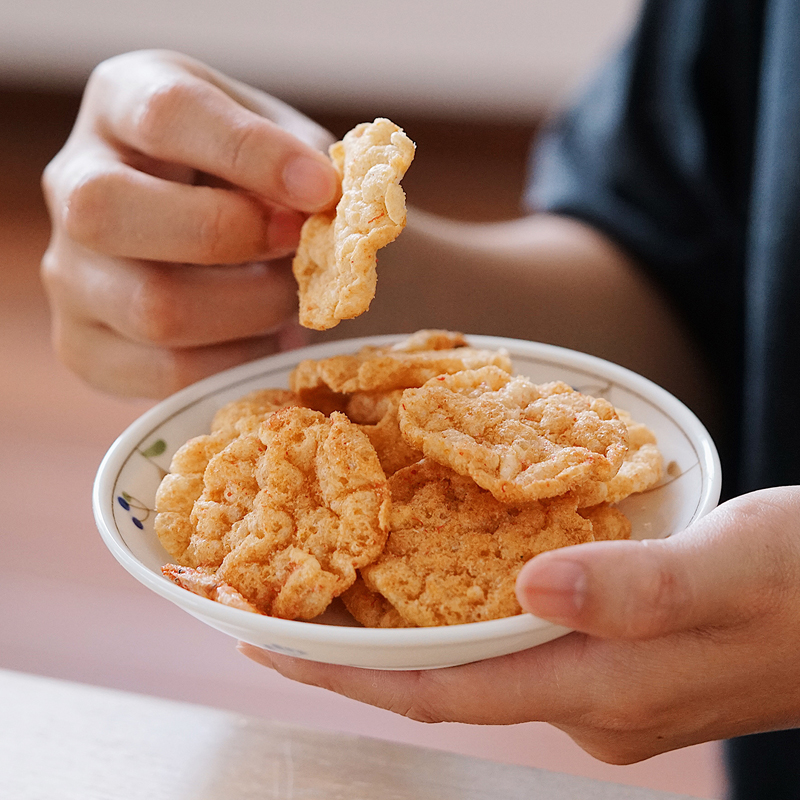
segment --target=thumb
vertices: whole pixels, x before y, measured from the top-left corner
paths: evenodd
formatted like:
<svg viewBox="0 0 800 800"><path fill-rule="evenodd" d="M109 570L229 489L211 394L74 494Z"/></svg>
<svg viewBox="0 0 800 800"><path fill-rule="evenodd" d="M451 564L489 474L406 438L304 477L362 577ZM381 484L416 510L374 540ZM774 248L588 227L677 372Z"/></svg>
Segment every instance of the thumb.
<svg viewBox="0 0 800 800"><path fill-rule="evenodd" d="M678 535L662 540L594 542L546 552L529 561L520 572L515 589L522 609L536 616L598 637L634 639L650 638L697 627L725 625L765 612L765 604L776 603L798 569L797 516L787 525L790 510L778 503L764 502L763 492L725 504Z"/></svg>

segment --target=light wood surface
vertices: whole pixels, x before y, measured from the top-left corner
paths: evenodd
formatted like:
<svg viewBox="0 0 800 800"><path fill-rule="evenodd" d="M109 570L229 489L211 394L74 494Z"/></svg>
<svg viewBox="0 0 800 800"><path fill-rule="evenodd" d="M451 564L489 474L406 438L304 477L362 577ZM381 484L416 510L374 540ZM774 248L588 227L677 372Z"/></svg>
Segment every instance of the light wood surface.
<svg viewBox="0 0 800 800"><path fill-rule="evenodd" d="M0 670L0 704L4 724L0 725L0 797L24 800L250 800L322 798L326 800L519 800L534 798L550 800L675 800L678 796L529 768L509 765L351 735L325 733L213 709Z"/></svg>

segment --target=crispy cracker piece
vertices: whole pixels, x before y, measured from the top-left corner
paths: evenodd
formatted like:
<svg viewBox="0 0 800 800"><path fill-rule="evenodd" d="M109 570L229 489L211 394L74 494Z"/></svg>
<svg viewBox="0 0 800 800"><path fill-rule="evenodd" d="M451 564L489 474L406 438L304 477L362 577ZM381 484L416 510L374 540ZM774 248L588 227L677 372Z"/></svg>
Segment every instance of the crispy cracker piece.
<svg viewBox="0 0 800 800"><path fill-rule="evenodd" d="M591 507L579 509L578 513L592 524L592 532L595 540L599 541L610 540L622 540L631 538L632 527L630 521L621 510L605 503Z"/></svg>
<svg viewBox="0 0 800 800"><path fill-rule="evenodd" d="M385 474L389 477L397 471L422 459L422 452L408 443L403 437L399 428L398 411L403 390L395 390L388 392L360 392L352 395L345 411L347 415L367 436L375 449Z"/></svg>
<svg viewBox="0 0 800 800"><path fill-rule="evenodd" d="M291 392L281 389L267 389L253 392L224 406L215 413L210 432L190 439L173 454L168 474L164 476L156 492L154 527L160 541L170 555L179 563L197 565L199 556L196 541L186 562L192 536L196 535L196 526L191 517L192 509L204 490L203 477L210 460L219 453L243 432L255 430L266 415L281 407L299 404L299 399Z"/></svg>
<svg viewBox="0 0 800 800"><path fill-rule="evenodd" d="M330 418L307 408L288 408L275 412L262 424L259 434L264 450L255 470L259 488L250 512L234 525L232 534L238 541L226 556L215 577L233 587L265 614L292 619L309 619L321 614L332 600L355 582L357 569L374 560L383 548L388 532L389 490L376 454L365 434L342 414L334 412Z"/></svg>
<svg viewBox="0 0 800 800"><path fill-rule="evenodd" d="M464 347L469 347L469 343L463 333L439 329L421 329L411 334L404 339L390 346L389 351L394 352L414 352L451 350Z"/></svg>
<svg viewBox="0 0 800 800"><path fill-rule="evenodd" d="M161 568L162 574L178 585L198 595L215 601L228 606L255 613L259 613L258 609L247 601L239 592L229 585L216 579L214 571L201 567L196 569L168 563Z"/></svg>
<svg viewBox="0 0 800 800"><path fill-rule="evenodd" d="M399 410L399 423L404 438L431 458L469 476L503 502L518 503L560 495L588 480L609 480L617 473L627 450L627 428L608 401L581 394L560 381L537 386L522 376L512 377L502 370L490 366L431 379L422 388L405 390Z"/></svg>
<svg viewBox="0 0 800 800"><path fill-rule="evenodd" d="M334 211L313 214L304 224L299 245L293 263L293 270L299 287L300 321L303 326L319 330L332 328L342 320L355 317L367 310L375 293L377 278L377 251L394 240L406 225L405 195L399 183L414 158L415 145L398 126L386 119L379 118L372 122L358 125L330 148L330 156L342 179L342 195Z"/></svg>
<svg viewBox="0 0 800 800"><path fill-rule="evenodd" d="M512 372L512 362L506 350L488 350L469 347L461 335L435 331L422 331L393 345L380 347L365 346L355 354L345 354L321 360L307 360L300 362L290 376L290 387L305 403L308 396L312 397L321 390L342 394L361 392L388 391L420 386L434 376L492 365L508 373Z"/></svg>
<svg viewBox="0 0 800 800"><path fill-rule="evenodd" d="M402 628L414 626L403 618L385 597L368 589L364 583L363 579L359 577L353 585L343 593L341 597L345 607L354 619L365 627L376 628Z"/></svg>
<svg viewBox="0 0 800 800"><path fill-rule="evenodd" d="M203 475L203 491L194 504L190 516L194 531L181 561L183 565L195 567L218 567L237 540L233 526L252 510L254 500L259 488L256 476L257 463L264 451L264 446L256 433L244 433L238 436L210 460Z"/></svg>
<svg viewBox="0 0 800 800"><path fill-rule="evenodd" d="M627 427L629 442L629 448L617 474L607 481L589 481L574 489L568 495L582 508L604 503L616 503L635 493L643 492L653 487L660 481L663 474L663 457L657 445L655 434L643 424L635 421L628 412L617 409L617 414Z"/></svg>
<svg viewBox="0 0 800 800"><path fill-rule="evenodd" d="M211 433L231 429L237 433L250 432L256 431L266 415L281 408L301 405L300 399L293 393L286 389L268 388L253 391L223 406L215 413L211 425Z"/></svg>
<svg viewBox="0 0 800 800"><path fill-rule="evenodd" d="M195 532L195 527L191 520L191 512L195 502L203 492L203 474L211 458L227 446L236 435L235 430L225 429L212 434L206 434L194 437L181 446L172 458L169 471L162 480L156 492L154 529L162 545L173 558L182 563L187 549Z"/></svg>
<svg viewBox="0 0 800 800"><path fill-rule="evenodd" d="M388 480L392 494L389 537L383 552L375 562L361 570L367 588L384 596L405 620L418 626L459 624L510 616L521 612L513 589L517 574L526 561L543 551L593 540L591 524L577 513L574 505L558 500L530 503L520 507L513 507L500 502L470 479L426 458L421 462L398 472Z"/></svg>

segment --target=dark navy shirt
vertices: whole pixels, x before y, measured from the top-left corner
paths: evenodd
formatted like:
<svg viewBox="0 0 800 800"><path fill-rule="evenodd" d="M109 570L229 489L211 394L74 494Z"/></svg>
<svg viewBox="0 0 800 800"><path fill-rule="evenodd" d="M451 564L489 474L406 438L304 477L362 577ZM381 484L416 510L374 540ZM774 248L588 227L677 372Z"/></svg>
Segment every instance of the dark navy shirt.
<svg viewBox="0 0 800 800"><path fill-rule="evenodd" d="M527 200L530 207L575 216L598 227L629 251L661 286L686 319L716 371L725 398L730 436L722 443L726 495L772 485L800 484L800 0L653 0L645 4L633 36L588 86L581 99L545 133L534 152Z"/></svg>

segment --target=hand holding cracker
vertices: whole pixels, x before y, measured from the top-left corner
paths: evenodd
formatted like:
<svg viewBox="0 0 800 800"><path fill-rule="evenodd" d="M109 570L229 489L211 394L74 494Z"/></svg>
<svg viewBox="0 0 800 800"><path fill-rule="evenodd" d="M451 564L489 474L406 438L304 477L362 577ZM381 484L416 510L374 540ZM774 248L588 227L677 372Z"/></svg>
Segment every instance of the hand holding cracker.
<svg viewBox="0 0 800 800"><path fill-rule="evenodd" d="M335 209L310 216L302 227L301 240L292 266L299 288L301 325L318 330L332 328L343 319L353 318L366 311L375 294L377 250L393 241L404 228L406 221L405 195L399 183L414 157L415 145L398 126L386 119L379 118L372 122L358 125L330 148L330 155L342 181L342 196Z"/></svg>
<svg viewBox="0 0 800 800"><path fill-rule="evenodd" d="M43 189L52 219L53 235L43 261L43 278L54 313L56 351L69 367L97 388L129 396L165 397L183 386L236 364L284 350L296 340L297 287L290 264L306 216L333 204L340 191L340 178L324 151L335 137L284 103L182 55L159 49L123 54L103 62L91 75L72 134L43 175Z"/></svg>

